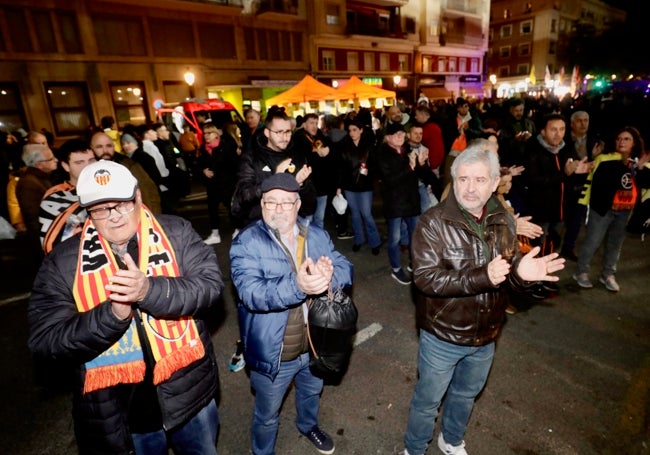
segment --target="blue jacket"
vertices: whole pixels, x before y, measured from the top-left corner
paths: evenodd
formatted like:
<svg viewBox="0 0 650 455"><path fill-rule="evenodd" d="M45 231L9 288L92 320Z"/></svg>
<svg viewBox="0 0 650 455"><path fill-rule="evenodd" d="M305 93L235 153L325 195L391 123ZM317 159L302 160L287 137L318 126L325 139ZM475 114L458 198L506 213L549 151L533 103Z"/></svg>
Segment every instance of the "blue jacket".
<svg viewBox="0 0 650 455"><path fill-rule="evenodd" d="M297 283L294 267L271 230L263 220L259 220L239 233L233 242L230 251L230 263L232 279L238 293L238 312L241 337L244 347L244 359L251 368L274 379L279 370L285 330L288 320L289 310L303 304L309 296L300 290ZM322 256L330 257L335 267L331 285L333 289L344 288L352 284L352 265L345 257L335 250L329 235L320 227L299 225L301 230L306 233L306 256L311 258L315 262Z"/></svg>

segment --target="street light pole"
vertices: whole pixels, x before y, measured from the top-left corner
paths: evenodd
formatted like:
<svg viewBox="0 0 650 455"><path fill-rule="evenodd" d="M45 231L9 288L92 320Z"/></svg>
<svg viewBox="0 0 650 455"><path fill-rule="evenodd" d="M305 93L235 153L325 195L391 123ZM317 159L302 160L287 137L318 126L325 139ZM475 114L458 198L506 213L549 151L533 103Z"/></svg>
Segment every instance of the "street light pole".
<svg viewBox="0 0 650 455"><path fill-rule="evenodd" d="M194 73L187 69L183 76L185 81L188 85L189 89L189 95L191 99L193 99L195 95L194 94L194 89L193 85L195 81L195 77Z"/></svg>

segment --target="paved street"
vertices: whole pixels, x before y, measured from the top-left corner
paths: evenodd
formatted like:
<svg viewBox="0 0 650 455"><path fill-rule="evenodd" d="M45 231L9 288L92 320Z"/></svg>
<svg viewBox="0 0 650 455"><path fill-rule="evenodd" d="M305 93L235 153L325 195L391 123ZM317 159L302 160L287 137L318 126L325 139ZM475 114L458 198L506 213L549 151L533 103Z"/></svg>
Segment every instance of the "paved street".
<svg viewBox="0 0 650 455"><path fill-rule="evenodd" d="M498 344L494 365L486 387L475 406L466 437L467 449L471 455L539 455L650 454L650 389L650 310L649 297L650 243L631 236L626 240L617 276L622 289L618 295L607 292L601 284L589 291L579 290L570 277L575 265L571 262L561 274L561 295L539 303L521 295L516 298L520 311L509 318ZM417 333L414 328L414 310L409 289L391 280L385 248L377 258L366 248L353 254L351 240L335 240L337 247L355 263L354 299L359 309L359 329L367 336L355 349L348 372L338 384L327 385L323 395L320 420L322 428L331 433L341 455L396 454L401 449L409 402L416 378ZM27 346L26 295L29 291L28 258L23 255L16 242L1 241L0 250L2 284L0 291L0 360L5 374L0 375L2 394L0 441L1 452L14 455L64 455L76 453L71 423L69 395L65 392L53 393L35 385L35 375ZM248 431L253 403L246 372L231 373L226 369L238 333L227 260L230 229L222 233L223 243L215 246L227 283L222 309L215 314L213 339L221 367L220 434L218 445L219 455L245 455L249 453ZM289 395L282 414L277 454L299 455L317 453L294 427L293 393ZM182 208L202 235L208 233L204 199L195 194ZM385 223L379 215L380 229L385 232ZM592 279L596 279L599 264L595 264ZM440 453L433 446L428 453Z"/></svg>

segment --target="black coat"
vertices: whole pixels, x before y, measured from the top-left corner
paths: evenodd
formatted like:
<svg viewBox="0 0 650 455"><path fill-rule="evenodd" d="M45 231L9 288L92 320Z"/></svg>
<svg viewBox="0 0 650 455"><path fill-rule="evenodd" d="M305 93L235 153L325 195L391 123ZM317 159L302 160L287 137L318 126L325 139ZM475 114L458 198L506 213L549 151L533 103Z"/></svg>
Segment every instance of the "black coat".
<svg viewBox="0 0 650 455"><path fill-rule="evenodd" d="M121 385L83 394L85 363L105 351L124 334L131 320L121 321L114 316L109 302L102 303L93 309L82 313L78 311L72 293L80 241L78 235L58 245L46 258L35 280L29 304L28 317L30 327L29 346L35 355L74 364L73 414L77 444L81 454L104 455L117 455L133 453L127 414L131 394L136 385ZM217 302L224 286L220 269L213 249L206 245L185 219L162 214L157 218L175 250L182 277L149 277L149 292L138 305L142 312L155 316L172 315L185 315L194 317L206 354L203 358L174 373L168 380L156 386L156 390L164 427L169 430L187 422L214 398L218 388L218 371L209 331L204 318L208 309Z"/></svg>
<svg viewBox="0 0 650 455"><path fill-rule="evenodd" d="M410 217L419 215L421 210L418 186L418 176L415 171L410 168L408 156L405 154L402 156L394 149L384 142L378 149L377 158L377 163L380 173L384 214L386 218Z"/></svg>

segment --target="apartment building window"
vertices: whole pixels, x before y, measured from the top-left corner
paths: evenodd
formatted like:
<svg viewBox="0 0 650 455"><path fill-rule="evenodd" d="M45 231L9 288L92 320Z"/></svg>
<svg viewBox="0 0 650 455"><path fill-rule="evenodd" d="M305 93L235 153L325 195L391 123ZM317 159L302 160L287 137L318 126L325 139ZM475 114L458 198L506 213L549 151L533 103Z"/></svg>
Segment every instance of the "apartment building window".
<svg viewBox="0 0 650 455"><path fill-rule="evenodd" d="M292 39L293 61L299 62L303 60L303 34L300 32L293 32L291 35Z"/></svg>
<svg viewBox="0 0 650 455"><path fill-rule="evenodd" d="M405 72L409 71L409 56L406 54L399 54L398 57L398 66L399 66L398 70L401 72Z"/></svg>
<svg viewBox="0 0 650 455"><path fill-rule="evenodd" d="M45 82L44 87L46 92L50 113L55 129L56 136L80 135L86 133L89 127L95 124L91 106L88 88L85 82Z"/></svg>
<svg viewBox="0 0 650 455"><path fill-rule="evenodd" d="M489 31L489 41L493 41L494 39L494 29L490 28Z"/></svg>
<svg viewBox="0 0 650 455"><path fill-rule="evenodd" d="M531 47L530 43L522 43L518 45L517 52L519 56L526 56L530 55L530 51Z"/></svg>
<svg viewBox="0 0 650 455"><path fill-rule="evenodd" d="M116 121L121 128L128 123L139 124L145 123L148 117L148 104L146 101L146 96L144 83L140 81L126 82L121 81L119 82L109 82L113 109L116 115Z"/></svg>
<svg viewBox="0 0 650 455"><path fill-rule="evenodd" d="M471 59L470 68L470 72L473 73L478 73L479 71L479 66L480 60L477 58L473 58Z"/></svg>
<svg viewBox="0 0 650 455"><path fill-rule="evenodd" d="M154 55L158 57L194 57L196 54L194 44L192 22L152 18L148 18L152 39L152 44ZM211 43L217 47L221 46L221 43L217 37L214 37L214 31L209 36L213 36L214 41ZM218 31L218 26L213 29Z"/></svg>
<svg viewBox="0 0 650 455"><path fill-rule="evenodd" d="M197 23L198 32L200 37L211 37L211 39L200 39L199 42L201 57L205 58L224 59L237 59L235 40L235 31L234 26L227 24L218 24L216 27L214 23Z"/></svg>
<svg viewBox="0 0 650 455"><path fill-rule="evenodd" d="M556 41L550 41L549 44L549 54L551 55L555 55L556 53L557 44Z"/></svg>
<svg viewBox="0 0 650 455"><path fill-rule="evenodd" d="M49 11L45 10L32 11L32 18L36 34L39 51L43 53L53 53L57 52L55 36L52 21L52 17Z"/></svg>
<svg viewBox="0 0 650 455"><path fill-rule="evenodd" d="M530 72L530 68L528 63L524 63L526 64L518 64L517 67L517 75L521 76L524 75L528 76Z"/></svg>
<svg viewBox="0 0 650 455"><path fill-rule="evenodd" d="M529 20L530 21L525 21L520 24L520 33L523 35L528 35L532 33L533 27L533 22Z"/></svg>
<svg viewBox="0 0 650 455"><path fill-rule="evenodd" d="M456 72L457 70L457 65L456 67L457 60L455 57L451 57L449 58L448 71L451 72Z"/></svg>
<svg viewBox="0 0 650 455"><path fill-rule="evenodd" d="M499 57L502 58L509 58L511 55L511 46L501 46L499 49Z"/></svg>
<svg viewBox="0 0 650 455"><path fill-rule="evenodd" d="M29 130L17 83L0 83L0 130L10 132L17 130L19 128Z"/></svg>
<svg viewBox="0 0 650 455"><path fill-rule="evenodd" d="M512 25L510 24L506 25L505 25L500 28L500 37L502 38L506 38L511 36L512 34Z"/></svg>
<svg viewBox="0 0 650 455"><path fill-rule="evenodd" d="M271 45L269 46L270 54L270 60L277 61L281 60L280 55L280 47L279 43L281 42L280 36L280 32L277 30L267 30L267 42Z"/></svg>
<svg viewBox="0 0 650 455"><path fill-rule="evenodd" d="M336 69L335 66L335 58L334 51L328 50L324 50L322 53L322 64L323 70L329 71L333 71Z"/></svg>
<svg viewBox="0 0 650 455"><path fill-rule="evenodd" d="M385 53L381 53L379 56L379 70L382 71L389 71L390 69L390 58L389 54Z"/></svg>
<svg viewBox="0 0 650 455"><path fill-rule="evenodd" d="M498 68L498 76L501 78L509 77L510 75L510 70L509 66L502 66Z"/></svg>
<svg viewBox="0 0 650 455"><path fill-rule="evenodd" d="M550 32L552 33L556 33L557 31L557 19L552 19L551 22L551 27Z"/></svg>
<svg viewBox="0 0 650 455"><path fill-rule="evenodd" d="M364 71L368 72L369 71L374 71L375 69L375 54L371 52L367 52L365 53L364 54Z"/></svg>
<svg viewBox="0 0 650 455"><path fill-rule="evenodd" d="M465 73L468 71L467 66L467 58L462 57L458 59L458 71L461 73Z"/></svg>
<svg viewBox="0 0 650 455"><path fill-rule="evenodd" d="M64 51L69 54L82 54L83 50L76 14L73 12L65 12L57 11L56 14L59 29L63 43Z"/></svg>
<svg viewBox="0 0 650 455"><path fill-rule="evenodd" d="M439 57L437 61L437 71L440 72L446 72L447 70L447 58L445 57Z"/></svg>
<svg viewBox="0 0 650 455"><path fill-rule="evenodd" d="M430 57L423 57L422 60L422 66L423 64L422 71L423 73L427 73L432 72L432 58Z"/></svg>
<svg viewBox="0 0 650 455"><path fill-rule="evenodd" d="M255 40L257 43L257 54L258 60L268 60L268 48L269 44L270 44L266 38L266 30L260 29L256 29L254 32ZM275 45L275 43L272 44Z"/></svg>
<svg viewBox="0 0 650 455"><path fill-rule="evenodd" d="M25 16L24 9L4 7L5 22L7 29L7 33L12 44L12 50L15 52L20 52L29 53L34 52L34 49L28 33L29 28Z"/></svg>
<svg viewBox="0 0 650 455"><path fill-rule="evenodd" d="M93 28L100 56L101 55L146 56L146 50L142 20L137 17L113 15L103 15L92 16Z"/></svg>
<svg viewBox="0 0 650 455"><path fill-rule="evenodd" d="M507 8L503 10L503 19L507 19L511 17L511 13L510 9L507 9Z"/></svg>
<svg viewBox="0 0 650 455"><path fill-rule="evenodd" d="M340 25L340 9L339 5L335 4L328 3L326 6L326 23L329 25Z"/></svg>
<svg viewBox="0 0 650 455"><path fill-rule="evenodd" d="M347 52L347 71L358 71L359 67L359 62L358 53L356 52Z"/></svg>

